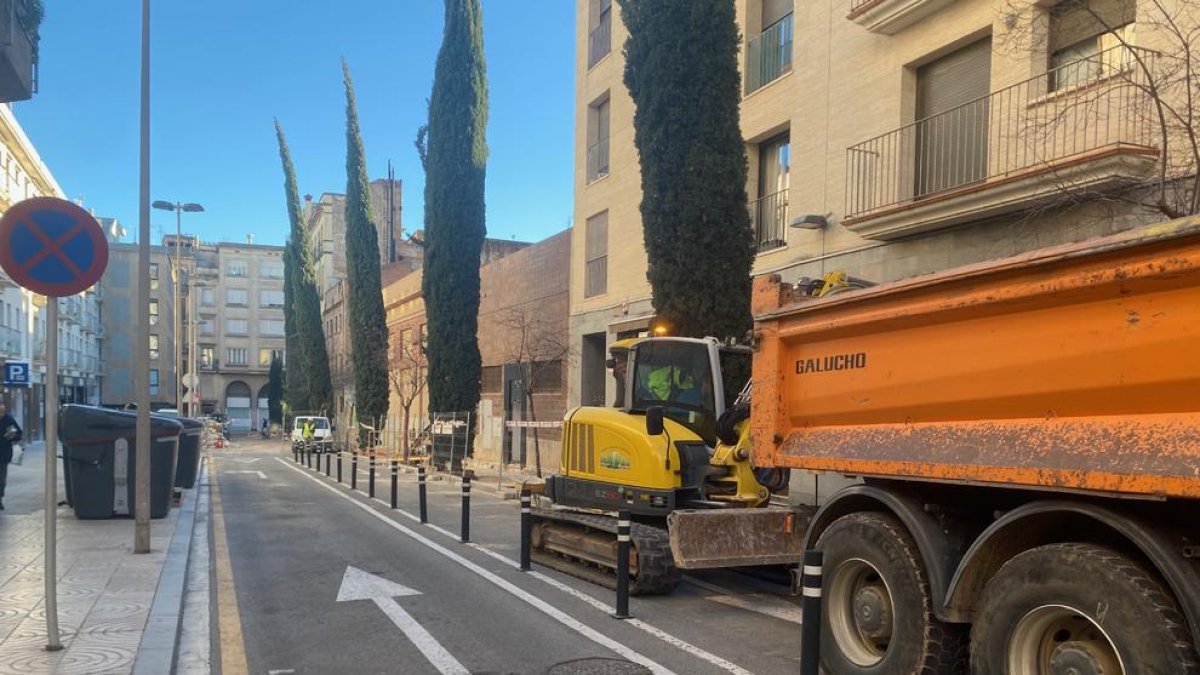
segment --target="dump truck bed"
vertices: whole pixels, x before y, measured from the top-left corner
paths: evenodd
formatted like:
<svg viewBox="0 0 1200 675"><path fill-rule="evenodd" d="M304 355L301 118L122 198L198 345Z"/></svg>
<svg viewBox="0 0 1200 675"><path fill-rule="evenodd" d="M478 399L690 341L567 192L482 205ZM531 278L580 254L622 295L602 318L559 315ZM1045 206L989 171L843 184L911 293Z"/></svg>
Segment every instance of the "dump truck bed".
<svg viewBox="0 0 1200 675"><path fill-rule="evenodd" d="M991 484L1162 497L1200 497L1200 218L1189 218L1107 237L820 299L801 298L775 276L756 278L753 302L759 341L754 360L752 422L755 465L836 471L852 475Z"/></svg>

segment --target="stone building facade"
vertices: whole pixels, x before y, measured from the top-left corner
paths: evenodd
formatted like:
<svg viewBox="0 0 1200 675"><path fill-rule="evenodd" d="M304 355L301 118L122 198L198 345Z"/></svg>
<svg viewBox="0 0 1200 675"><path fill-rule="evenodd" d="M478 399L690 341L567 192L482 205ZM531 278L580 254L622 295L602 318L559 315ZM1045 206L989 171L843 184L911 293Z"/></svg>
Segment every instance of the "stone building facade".
<svg viewBox="0 0 1200 675"><path fill-rule="evenodd" d="M790 282L838 271L873 282L890 281L1105 234L1166 218L1163 214L1108 198L1116 190L1151 180L1163 157L1140 64L1154 65L1155 53L1175 49L1155 23L1162 8L1132 0L1096 0L1092 3L1104 26L1060 3L1016 0L998 4L984 0L842 0L817 4L781 0L736 0L743 88L741 124L749 167L748 200L758 251L752 274L777 273ZM605 350L614 340L646 331L653 314L639 208L641 192L633 125L634 105L623 82L625 31L618 4L603 0L576 0L575 197L570 323L573 354L568 380L571 403L602 404L614 394L604 370ZM796 180L791 180L791 158L798 158ZM1168 12L1183 6L1174 0L1163 4Z"/></svg>

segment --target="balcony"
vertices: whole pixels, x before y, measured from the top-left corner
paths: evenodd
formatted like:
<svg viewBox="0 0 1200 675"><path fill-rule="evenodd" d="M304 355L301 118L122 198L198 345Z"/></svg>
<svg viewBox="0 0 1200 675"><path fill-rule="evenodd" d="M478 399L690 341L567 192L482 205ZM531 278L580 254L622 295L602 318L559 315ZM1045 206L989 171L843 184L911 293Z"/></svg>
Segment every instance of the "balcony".
<svg viewBox="0 0 1200 675"><path fill-rule="evenodd" d="M588 68L595 66L601 59L609 54L611 50L612 32L611 19L612 13L610 11L601 13L598 24L589 34L588 49Z"/></svg>
<svg viewBox="0 0 1200 675"><path fill-rule="evenodd" d="M872 33L892 35L952 4L956 0L852 0L850 13L847 18L865 28Z"/></svg>
<svg viewBox="0 0 1200 675"><path fill-rule="evenodd" d="M1152 72L1156 53L1122 47L1086 59L1094 67L1080 68L1082 62L1071 64L848 148L846 227L864 237L887 240L1014 211L1086 191L1107 190L1147 179L1156 168L1158 157L1146 70L1134 62L1144 63Z"/></svg>
<svg viewBox="0 0 1200 675"><path fill-rule="evenodd" d="M0 102L11 102L29 99L36 91L36 65L37 45L36 30L41 18L34 15L27 0L0 0Z"/></svg>
<svg viewBox="0 0 1200 675"><path fill-rule="evenodd" d="M792 67L793 39L793 15L789 14L749 41L746 47L745 88L744 94L748 95L788 73Z"/></svg>
<svg viewBox="0 0 1200 675"><path fill-rule="evenodd" d="M781 247L786 245L786 233L788 210L787 190L786 189L750 202L751 223L755 238L756 250L762 252Z"/></svg>

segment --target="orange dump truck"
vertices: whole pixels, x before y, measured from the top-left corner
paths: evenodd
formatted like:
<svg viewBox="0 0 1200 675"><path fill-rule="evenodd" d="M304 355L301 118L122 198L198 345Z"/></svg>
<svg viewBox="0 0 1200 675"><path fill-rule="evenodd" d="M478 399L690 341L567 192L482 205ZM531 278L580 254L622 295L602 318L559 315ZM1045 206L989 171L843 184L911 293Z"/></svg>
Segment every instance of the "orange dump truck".
<svg viewBox="0 0 1200 675"><path fill-rule="evenodd" d="M756 325L751 422L754 465L835 472L861 478L861 482L835 494L807 521L800 544L824 551L822 662L829 673L927 673L960 672L1025 674L1196 673L1200 610L1200 219L1193 218L822 299L801 297L776 277L758 278L754 290Z"/></svg>

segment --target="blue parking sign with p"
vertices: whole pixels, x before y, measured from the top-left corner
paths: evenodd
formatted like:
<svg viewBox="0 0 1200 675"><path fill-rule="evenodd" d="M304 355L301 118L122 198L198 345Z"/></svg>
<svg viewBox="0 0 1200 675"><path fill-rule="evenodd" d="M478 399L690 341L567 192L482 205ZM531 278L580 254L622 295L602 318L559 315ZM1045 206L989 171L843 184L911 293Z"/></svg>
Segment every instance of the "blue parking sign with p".
<svg viewBox="0 0 1200 675"><path fill-rule="evenodd" d="M4 364L4 370L3 385L9 387L28 387L30 384L30 369L28 363L11 362Z"/></svg>

